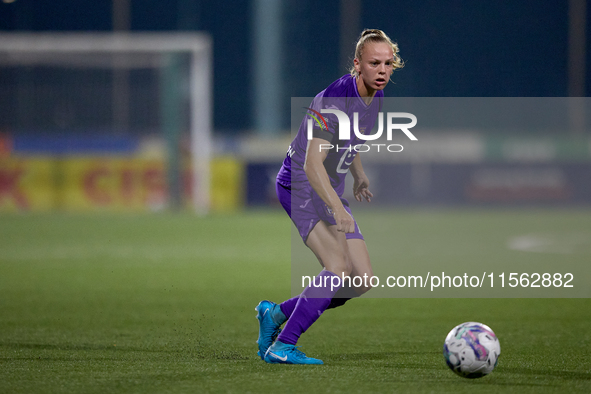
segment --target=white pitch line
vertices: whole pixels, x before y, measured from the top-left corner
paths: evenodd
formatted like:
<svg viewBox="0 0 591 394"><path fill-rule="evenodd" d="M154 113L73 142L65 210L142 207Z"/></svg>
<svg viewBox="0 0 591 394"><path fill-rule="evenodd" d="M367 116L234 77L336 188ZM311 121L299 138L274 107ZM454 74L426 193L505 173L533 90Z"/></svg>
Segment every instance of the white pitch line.
<svg viewBox="0 0 591 394"><path fill-rule="evenodd" d="M555 234L548 233L544 234L526 234L510 238L507 242L507 248L511 250L540 253L570 254L577 253L587 253L591 252L591 233L573 233Z"/></svg>

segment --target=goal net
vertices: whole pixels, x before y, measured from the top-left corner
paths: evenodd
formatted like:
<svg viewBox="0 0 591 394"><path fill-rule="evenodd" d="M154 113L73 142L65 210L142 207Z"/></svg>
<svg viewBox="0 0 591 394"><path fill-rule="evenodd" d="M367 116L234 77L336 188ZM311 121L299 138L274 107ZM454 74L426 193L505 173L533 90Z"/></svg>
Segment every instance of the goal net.
<svg viewBox="0 0 591 394"><path fill-rule="evenodd" d="M198 213L206 213L209 207L209 165L211 153L212 101L212 44L208 35L197 33L146 34L126 33L62 34L4 33L0 35L0 141L9 139L10 151L15 155L54 157L98 155L104 160L113 155L160 158L162 162L161 190L143 199L154 207L192 206ZM120 185L117 196L133 193L130 181L123 172L116 181L98 177L102 183L114 182ZM68 193L61 190L54 199L58 208L68 208L69 201ZM114 199L107 186L94 184L98 196ZM63 174L52 173L58 188L65 183ZM5 154L4 167L8 166Z"/></svg>

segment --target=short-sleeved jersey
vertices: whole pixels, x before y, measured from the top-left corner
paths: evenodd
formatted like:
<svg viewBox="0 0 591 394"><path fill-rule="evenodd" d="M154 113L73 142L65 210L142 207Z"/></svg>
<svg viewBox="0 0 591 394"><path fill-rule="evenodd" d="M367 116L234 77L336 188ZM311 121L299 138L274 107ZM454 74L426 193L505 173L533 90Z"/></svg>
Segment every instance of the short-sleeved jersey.
<svg viewBox="0 0 591 394"><path fill-rule="evenodd" d="M289 148L281 169L277 176L277 182L290 188L293 184L304 185L309 183L304 170L304 166L308 141L308 119L313 119L313 136L327 140L328 154L324 162L324 166L330 179L331 184L339 197L343 195L346 175L357 153L353 147L366 141L357 137L353 130L354 118L354 113L358 113L358 130L364 134L369 134L373 128L382 105L383 91L378 91L368 106L358 93L355 76L345 75L334 82L314 98L301 123L298 132ZM339 140L339 124L336 115L323 113L321 119L318 115L322 109L337 109L345 113L350 120L350 140ZM328 149L328 144L332 145L333 149Z"/></svg>

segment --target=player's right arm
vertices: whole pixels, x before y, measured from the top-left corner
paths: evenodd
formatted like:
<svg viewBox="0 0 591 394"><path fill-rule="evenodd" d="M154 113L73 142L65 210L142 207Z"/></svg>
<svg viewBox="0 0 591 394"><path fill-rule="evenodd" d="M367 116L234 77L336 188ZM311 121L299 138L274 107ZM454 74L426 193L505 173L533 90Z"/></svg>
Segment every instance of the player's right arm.
<svg viewBox="0 0 591 394"><path fill-rule="evenodd" d="M354 221L350 214L346 211L340 199L331 184L330 180L323 163L326 158L328 153L326 149L320 149L320 144L327 144L326 140L319 138L314 138L308 142L304 169L311 186L320 197L328 206L333 212L337 227L337 231L348 233L353 233L355 229Z"/></svg>

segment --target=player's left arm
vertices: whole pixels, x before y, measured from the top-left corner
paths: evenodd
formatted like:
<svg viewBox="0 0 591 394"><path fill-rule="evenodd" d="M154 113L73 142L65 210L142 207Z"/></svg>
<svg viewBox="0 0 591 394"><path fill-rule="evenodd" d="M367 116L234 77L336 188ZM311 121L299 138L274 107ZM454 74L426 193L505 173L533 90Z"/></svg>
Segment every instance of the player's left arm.
<svg viewBox="0 0 591 394"><path fill-rule="evenodd" d="M364 199L371 203L371 198L373 198L373 195L369 189L369 180L363 169L359 152L354 159L350 167L350 171L354 179L353 191L355 199L361 203L363 197Z"/></svg>

